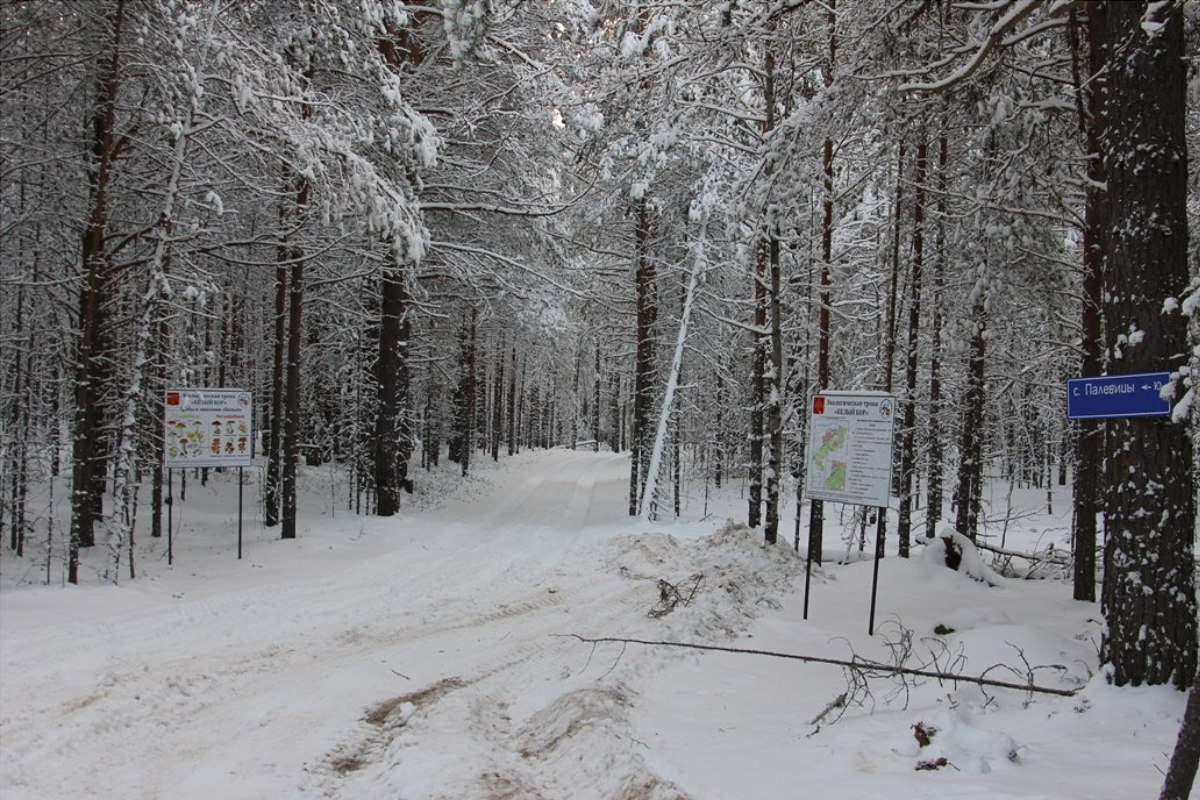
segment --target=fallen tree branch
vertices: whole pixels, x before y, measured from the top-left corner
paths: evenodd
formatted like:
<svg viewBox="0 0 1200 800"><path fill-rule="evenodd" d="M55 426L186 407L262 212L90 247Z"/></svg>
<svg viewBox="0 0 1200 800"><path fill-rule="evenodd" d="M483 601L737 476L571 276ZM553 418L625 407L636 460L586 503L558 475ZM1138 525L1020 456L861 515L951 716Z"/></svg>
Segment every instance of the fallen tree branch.
<svg viewBox="0 0 1200 800"><path fill-rule="evenodd" d="M1027 553L990 545L978 540L975 544L978 549L995 554L1010 557L1015 557L1034 562L1046 560L1053 560L1057 563L1067 563L1070 554L1066 551L1051 548L1035 553Z"/></svg>
<svg viewBox="0 0 1200 800"><path fill-rule="evenodd" d="M1043 687L1030 683L1024 684L936 671L889 665L856 657L852 660L794 654L748 648L741 648L616 637L589 638L574 634L565 634L582 642L595 645L604 643L635 644L762 656L833 665L854 670L862 670L897 675L906 675L999 688L1070 697L1076 694L1077 690Z"/></svg>

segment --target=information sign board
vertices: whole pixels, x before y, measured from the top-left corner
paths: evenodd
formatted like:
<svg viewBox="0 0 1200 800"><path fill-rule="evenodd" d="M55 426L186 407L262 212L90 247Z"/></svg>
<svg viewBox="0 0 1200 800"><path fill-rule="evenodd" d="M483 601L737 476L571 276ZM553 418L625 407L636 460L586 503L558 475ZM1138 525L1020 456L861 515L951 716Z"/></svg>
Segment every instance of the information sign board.
<svg viewBox="0 0 1200 800"><path fill-rule="evenodd" d="M1170 372L1158 372L1069 379L1067 383L1067 410L1069 419L1088 419L1170 415L1172 410L1171 402L1161 398L1160 392L1170 379Z"/></svg>
<svg viewBox="0 0 1200 800"><path fill-rule="evenodd" d="M880 392L823 392L814 396L810 412L806 491L809 497L821 500L879 507L887 507L891 481L893 437L896 408L895 396Z"/></svg>
<svg viewBox="0 0 1200 800"><path fill-rule="evenodd" d="M166 442L164 464L167 469L197 467L228 467L251 466L253 453L252 393L242 389L181 388L167 390L165 394L164 435Z"/></svg>

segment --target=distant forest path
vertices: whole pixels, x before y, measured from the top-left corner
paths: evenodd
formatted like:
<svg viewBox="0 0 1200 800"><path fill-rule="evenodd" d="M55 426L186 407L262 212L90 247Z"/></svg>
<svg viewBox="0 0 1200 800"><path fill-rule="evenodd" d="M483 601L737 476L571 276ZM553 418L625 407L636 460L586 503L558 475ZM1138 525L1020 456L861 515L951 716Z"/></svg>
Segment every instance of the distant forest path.
<svg viewBox="0 0 1200 800"><path fill-rule="evenodd" d="M0 720L4 743L2 791L7 800L38 797L251 798L293 796L298 785L317 795L355 796L348 781L361 780L403 728L386 712L430 713L425 725L479 731L479 741L457 742L456 747L478 747L484 759L507 734L495 725L509 704L541 688L550 689L587 665L588 650L558 635L632 633L656 598L652 581L622 579L611 559L612 538L634 531L626 512L627 459L609 454L555 451L514 459L479 496L450 500L438 511L370 521L362 556L340 550L324 570L316 549L310 578L238 576L200 598L148 598L146 608L60 628L28 626L4 637L5 694ZM460 798L474 795L478 764L463 756ZM140 592L138 582L96 595ZM40 772L29 767L38 763L66 766Z"/></svg>

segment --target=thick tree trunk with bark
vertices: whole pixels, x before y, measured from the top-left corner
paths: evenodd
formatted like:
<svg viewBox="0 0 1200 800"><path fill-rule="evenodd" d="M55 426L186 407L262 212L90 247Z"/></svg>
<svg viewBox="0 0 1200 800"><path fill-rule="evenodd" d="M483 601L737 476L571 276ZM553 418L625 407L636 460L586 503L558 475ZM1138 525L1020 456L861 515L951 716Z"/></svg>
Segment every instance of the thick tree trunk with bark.
<svg viewBox="0 0 1200 800"><path fill-rule="evenodd" d="M1200 672L1197 672L1192 684L1181 727L1159 800L1189 800L1200 760Z"/></svg>
<svg viewBox="0 0 1200 800"><path fill-rule="evenodd" d="M618 453L623 452L623 419L621 397L622 380L618 370L611 370L611 393L609 411L611 429L610 438L610 445L613 452Z"/></svg>
<svg viewBox="0 0 1200 800"><path fill-rule="evenodd" d="M100 305L105 266L104 241L109 215L109 188L116 144L115 123L121 54L121 34L124 15L124 0L117 0L112 16L112 45L102 66L98 83L96 112L93 117L92 153L96 161L90 174L91 206L82 244L82 261L86 277L82 293L78 343L76 352L74 425L72 435L72 508L68 548L68 582L78 583L79 548L94 543L94 462L98 455L95 409L99 406L96 389Z"/></svg>
<svg viewBox="0 0 1200 800"><path fill-rule="evenodd" d="M1182 3L1110 3L1106 39L1112 46L1107 62L1107 83L1099 101L1107 175L1109 217L1104 312L1110 375L1177 369L1186 365L1187 333L1182 316L1162 313L1164 296L1183 296L1188 282L1187 151L1185 136L1185 77ZM1124 418L1110 421L1107 458L1113 467L1105 490L1107 527L1103 605L1106 627L1101 644L1101 661L1111 667L1116 685L1167 684L1187 689L1197 670L1197 610L1194 579L1195 516L1192 468L1192 445L1186 426L1164 418Z"/></svg>
<svg viewBox="0 0 1200 800"><path fill-rule="evenodd" d="M496 353L494 372L493 390L491 456L494 461L498 461L501 441L503 437L504 403L504 386L506 349L502 338L497 348Z"/></svg>
<svg viewBox="0 0 1200 800"><path fill-rule="evenodd" d="M594 364L594 377L592 410L593 448L593 452L599 452L601 435L601 364L599 339L595 341Z"/></svg>
<svg viewBox="0 0 1200 800"><path fill-rule="evenodd" d="M302 314L304 283L304 264L301 251L296 247L292 252L294 262L291 268L289 291L289 326L287 348L286 381L282 443L281 520L281 538L286 539L296 538L297 532L297 474L300 448L301 416L300 412L301 376ZM306 182L298 194L299 200L298 204L302 209L308 199Z"/></svg>
<svg viewBox="0 0 1200 800"><path fill-rule="evenodd" d="M891 265L892 269L888 302L884 347L884 391L891 392L894 386L894 369L896 345L897 307L900 273L900 241L902 230L902 218L904 179L904 165L906 153L905 143L902 138L898 146L896 181L892 211L893 221Z"/></svg>
<svg viewBox="0 0 1200 800"><path fill-rule="evenodd" d="M823 144L823 204L821 284L818 344L818 390L829 389L830 375L830 328L832 271L832 244L834 204L833 187L833 140L827 135ZM822 559L824 510L822 501L813 499L810 504L809 543L807 559L819 564ZM829 0L827 20L829 30L828 81L832 84L836 53L836 0Z"/></svg>
<svg viewBox="0 0 1200 800"><path fill-rule="evenodd" d="M831 272L833 216L833 153L832 140L827 137L824 142L823 154L824 174L821 286L818 328L818 362L817 391L829 388L830 376L830 360ZM822 563L824 509L822 500L813 498L810 502L809 539L807 557L815 563Z"/></svg>
<svg viewBox="0 0 1200 800"><path fill-rule="evenodd" d="M764 441L765 426L764 421L767 351L768 341L765 333L767 321L767 272L768 246L765 239L759 243L756 253L753 277L754 295L754 311L752 341L751 408L750 452L747 525L753 529L761 524L762 512L762 500Z"/></svg>
<svg viewBox="0 0 1200 800"><path fill-rule="evenodd" d="M399 510L401 491L407 483L407 455L411 449L407 444L410 434L408 426L408 321L406 271L403 264L396 263L382 271L381 292L379 350L376 366L377 410L375 429L375 460L376 512L378 516L392 516Z"/></svg>
<svg viewBox="0 0 1200 800"><path fill-rule="evenodd" d="M280 486L284 398L285 390L286 315L287 309L288 269L284 264L287 260L289 250L282 242L278 247L277 258L281 265L276 268L274 312L274 334L270 416L268 425L266 478L264 492L265 501L264 522L265 527L272 527L279 524L279 490ZM280 223L286 219L285 200L280 200Z"/></svg>
<svg viewBox="0 0 1200 800"><path fill-rule="evenodd" d="M635 250L636 312L636 342L633 428L630 439L631 460L629 510L630 516L637 516L647 475L649 452L649 417L652 400L653 358L653 345L651 334L655 316L654 301L652 297L654 270L649 258L649 210L647 200L643 197L638 205Z"/></svg>
<svg viewBox="0 0 1200 800"><path fill-rule="evenodd" d="M914 473L916 465L916 396L923 260L924 256L924 216L927 145L925 137L925 122L922 118L920 137L916 152L915 179L916 185L913 212L912 265L910 287L909 320L907 345L903 428L901 432L901 464L898 533L898 556L905 558L909 557L911 541Z"/></svg>
<svg viewBox="0 0 1200 800"><path fill-rule="evenodd" d="M765 542L773 544L777 541L780 512L780 491L784 454L782 405L784 396L781 291L780 244L778 236L772 235L769 246L769 266L770 356L766 404L766 430L769 436L769 451L766 484L766 517L764 527Z"/></svg>
<svg viewBox="0 0 1200 800"><path fill-rule="evenodd" d="M975 297L972 313L972 333L967 373L967 383L963 398L963 421L960 446L960 464L955 498L956 510L956 530L969 538L972 542L976 541L981 503L984 453L983 449L984 395L987 331L987 300L989 280L986 265L981 265L974 293Z"/></svg>
<svg viewBox="0 0 1200 800"><path fill-rule="evenodd" d="M507 451L509 456L515 455L516 449L518 420L516 415L517 403L517 353L516 346L514 343L511 353L510 376L507 403Z"/></svg>
<svg viewBox="0 0 1200 800"><path fill-rule="evenodd" d="M1087 182L1083 239L1083 275L1081 313L1080 376L1094 376L1103 373L1102 338L1103 282L1107 212L1105 188L1106 174L1100 143L1102 132L1098 106L1101 89L1106 78L1103 69L1107 47L1107 4L1092 1L1085 6L1088 41L1088 81L1086 111L1080 109L1080 124L1085 141L1087 160ZM1094 420L1077 421L1074 493L1073 552L1074 560L1073 599L1093 602L1096 598L1096 577L1097 521L1104 427L1102 422ZM1082 81L1076 78L1077 90Z"/></svg>
<svg viewBox="0 0 1200 800"><path fill-rule="evenodd" d="M477 405L476 399L477 387L477 312L472 308L466 357L463 395L464 411L461 423L460 436L461 458L460 463L462 477L468 476L474 441L474 436Z"/></svg>
<svg viewBox="0 0 1200 800"><path fill-rule="evenodd" d="M945 246L947 165L948 138L944 129L939 135L936 246L937 259L934 270L932 304L933 308L930 367L929 455L926 524L925 537L931 539L937 535L936 527L941 517L943 502L943 450L941 421L942 409L941 363L942 355L942 332L943 324L942 305L945 277L946 250Z"/></svg>

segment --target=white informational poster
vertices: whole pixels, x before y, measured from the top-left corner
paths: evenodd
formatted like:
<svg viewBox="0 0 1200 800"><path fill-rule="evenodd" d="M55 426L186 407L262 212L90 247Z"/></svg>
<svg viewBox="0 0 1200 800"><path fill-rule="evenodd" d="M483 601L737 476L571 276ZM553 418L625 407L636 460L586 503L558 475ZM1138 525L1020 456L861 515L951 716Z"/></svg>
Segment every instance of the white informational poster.
<svg viewBox="0 0 1200 800"><path fill-rule="evenodd" d="M181 388L166 390L165 397L164 434L166 442L164 464L167 469L197 467L251 466L253 453L252 394L242 389Z"/></svg>
<svg viewBox="0 0 1200 800"><path fill-rule="evenodd" d="M891 481L893 436L896 407L895 396L880 392L822 392L814 397L810 409L806 491L809 497L827 501L878 507L887 507Z"/></svg>

